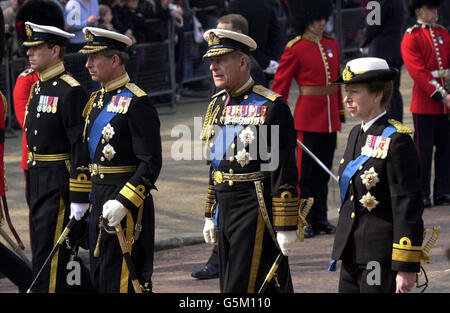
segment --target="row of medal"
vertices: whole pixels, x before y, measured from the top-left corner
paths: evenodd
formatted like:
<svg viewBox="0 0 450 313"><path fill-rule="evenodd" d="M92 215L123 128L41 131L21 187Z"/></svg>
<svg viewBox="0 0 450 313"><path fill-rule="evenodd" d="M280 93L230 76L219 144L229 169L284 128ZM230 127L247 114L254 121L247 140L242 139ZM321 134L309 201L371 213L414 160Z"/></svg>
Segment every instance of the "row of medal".
<svg viewBox="0 0 450 313"><path fill-rule="evenodd" d="M265 123L267 112L267 106L249 105L237 105L233 106L227 106L225 110L225 115L221 117L221 123L225 125L261 125Z"/></svg>
<svg viewBox="0 0 450 313"><path fill-rule="evenodd" d="M375 158L384 159L387 157L388 151L390 145L391 139L387 137L380 136L368 135L364 147L362 147L361 151L361 155L363 155Z"/></svg>
<svg viewBox="0 0 450 313"><path fill-rule="evenodd" d="M40 95L38 104L37 108L37 112L47 113L51 113L55 114L57 112L58 98L58 97Z"/></svg>
<svg viewBox="0 0 450 313"><path fill-rule="evenodd" d="M132 98L129 97L113 96L110 102L107 107L107 112L117 113L122 114L126 114L130 105Z"/></svg>

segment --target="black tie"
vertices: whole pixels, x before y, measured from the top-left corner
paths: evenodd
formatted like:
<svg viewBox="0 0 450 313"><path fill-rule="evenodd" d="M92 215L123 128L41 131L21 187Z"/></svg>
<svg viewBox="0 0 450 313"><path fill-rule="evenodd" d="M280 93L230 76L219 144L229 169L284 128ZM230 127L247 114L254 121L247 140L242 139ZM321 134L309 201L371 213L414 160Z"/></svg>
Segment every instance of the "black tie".
<svg viewBox="0 0 450 313"><path fill-rule="evenodd" d="M358 131L358 136L355 143L353 158L357 157L360 153L361 149L365 143L362 138L364 135L364 131L362 127L361 126L359 133Z"/></svg>

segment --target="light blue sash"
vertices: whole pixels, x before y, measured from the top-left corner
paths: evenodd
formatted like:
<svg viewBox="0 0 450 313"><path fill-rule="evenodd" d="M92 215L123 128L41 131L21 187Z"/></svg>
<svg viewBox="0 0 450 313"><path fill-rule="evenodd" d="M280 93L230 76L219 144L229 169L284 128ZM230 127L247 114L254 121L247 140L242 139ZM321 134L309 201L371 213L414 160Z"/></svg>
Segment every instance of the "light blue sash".
<svg viewBox="0 0 450 313"><path fill-rule="evenodd" d="M356 159L349 162L343 172L340 181L340 189L341 205L343 204L348 188L350 180L355 174L358 171L359 167L363 165L370 157L365 155L359 155ZM388 137L395 133L398 130L392 126L387 126L383 131L381 135L383 137Z"/></svg>
<svg viewBox="0 0 450 313"><path fill-rule="evenodd" d="M107 109L108 105L112 102L110 102L104 106L102 110L95 120L91 129L89 136L89 143L88 145L91 162L93 162L95 152L102 135L103 128L116 116L117 112L108 112ZM121 92L115 95L121 97L126 97L133 98L133 93L124 87Z"/></svg>

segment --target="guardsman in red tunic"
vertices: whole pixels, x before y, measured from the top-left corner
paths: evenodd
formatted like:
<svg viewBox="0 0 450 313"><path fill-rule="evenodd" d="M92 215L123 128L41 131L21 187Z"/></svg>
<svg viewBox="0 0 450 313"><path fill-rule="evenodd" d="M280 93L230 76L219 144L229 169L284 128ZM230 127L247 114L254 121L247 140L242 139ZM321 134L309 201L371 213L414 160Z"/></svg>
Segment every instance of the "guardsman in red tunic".
<svg viewBox="0 0 450 313"><path fill-rule="evenodd" d="M421 188L425 207L431 207L430 193L431 168L434 147L436 148L435 155L435 176L433 192L434 205L450 205L450 122L449 118L450 108L449 82L450 62L450 36L447 29L437 24L438 16L438 8L442 0L407 0L409 15L417 18L417 23L405 32L401 46L402 56L406 67L414 82L410 111L412 112L415 131L414 138L419 156L421 168Z"/></svg>
<svg viewBox="0 0 450 313"><path fill-rule="evenodd" d="M337 131L341 130L341 120L345 119L342 104L341 87L330 84L339 77L340 59L338 44L334 39L323 35L325 24L332 11L331 1L325 0L315 1L287 1L292 18L291 23L299 35L288 43L281 58L272 87L273 91L282 95L283 100L287 101L292 79L295 79L299 86L299 96L296 103L294 117L298 140L302 143L330 169L336 147ZM335 233L335 227L328 222L327 215L328 174L308 155L298 145L297 154L297 165L300 179L299 184L301 198L314 197L314 204L308 217L308 226L305 231L306 239L322 232Z"/></svg>

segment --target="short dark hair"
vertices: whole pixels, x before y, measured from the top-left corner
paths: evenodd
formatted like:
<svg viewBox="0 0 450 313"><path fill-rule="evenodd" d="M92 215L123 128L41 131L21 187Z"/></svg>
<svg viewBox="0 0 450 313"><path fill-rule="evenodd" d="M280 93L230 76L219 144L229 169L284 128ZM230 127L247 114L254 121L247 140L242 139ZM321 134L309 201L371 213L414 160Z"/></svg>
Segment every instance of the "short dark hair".
<svg viewBox="0 0 450 313"><path fill-rule="evenodd" d="M237 31L240 30L244 35L248 35L248 28L249 30L248 22L245 17L239 14L228 14L219 18L218 21L219 23L230 24L233 31Z"/></svg>
<svg viewBox="0 0 450 313"><path fill-rule="evenodd" d="M372 94L380 92L383 92L383 96L381 100L381 105L385 108L387 108L392 96L393 92L393 82L391 81L372 81L367 83L366 82L368 92Z"/></svg>
<svg viewBox="0 0 450 313"><path fill-rule="evenodd" d="M120 64L122 65L126 65L127 64L129 60L129 56L127 52L118 50L116 49L106 49L99 52L106 56L106 57L110 57L110 58L117 54L120 60Z"/></svg>
<svg viewBox="0 0 450 313"><path fill-rule="evenodd" d="M66 48L66 46L57 45L60 47L59 57L61 61L64 60ZM47 43L48 48L51 49L58 44L51 43Z"/></svg>

